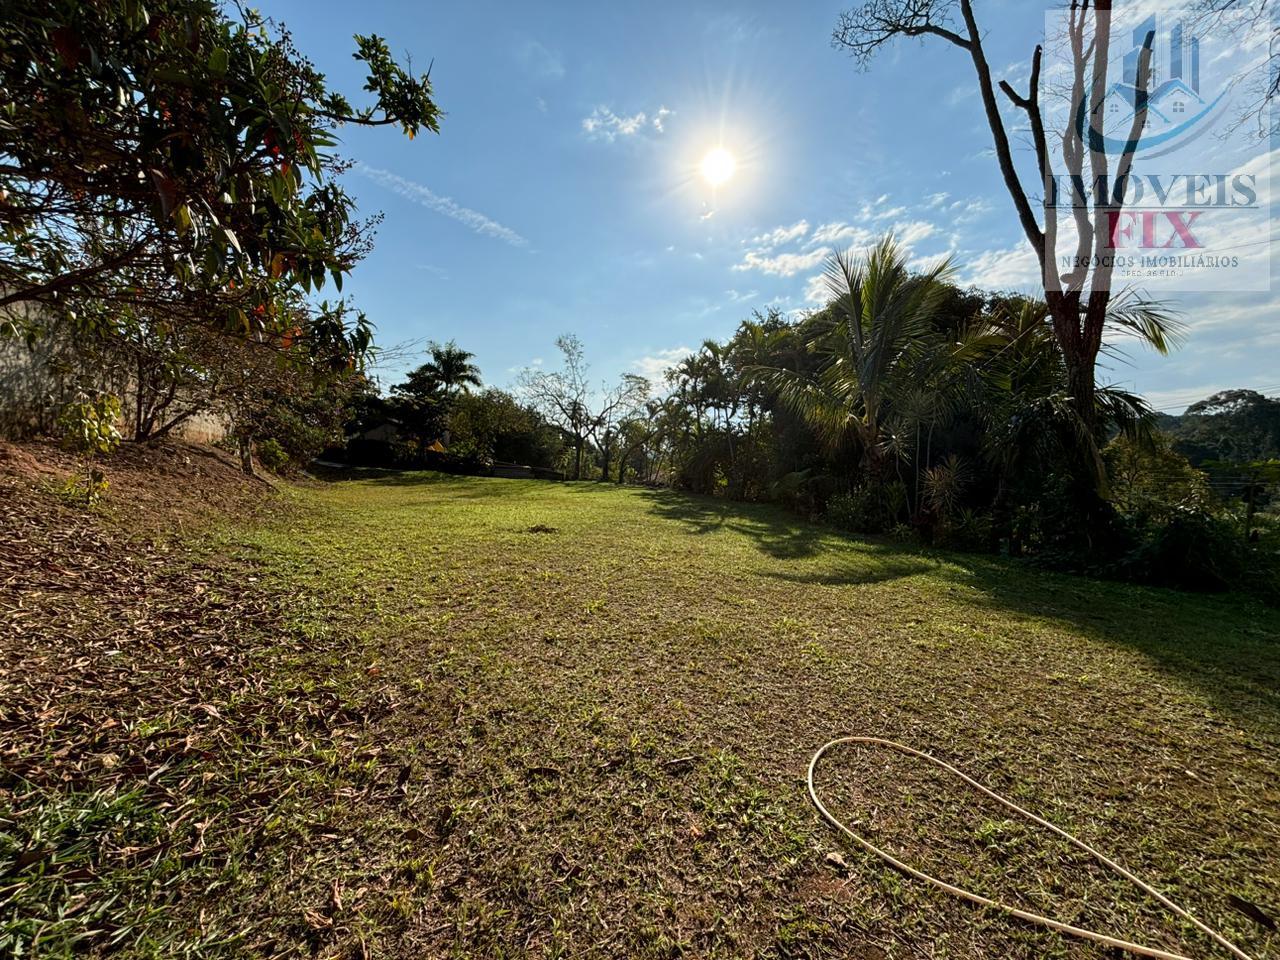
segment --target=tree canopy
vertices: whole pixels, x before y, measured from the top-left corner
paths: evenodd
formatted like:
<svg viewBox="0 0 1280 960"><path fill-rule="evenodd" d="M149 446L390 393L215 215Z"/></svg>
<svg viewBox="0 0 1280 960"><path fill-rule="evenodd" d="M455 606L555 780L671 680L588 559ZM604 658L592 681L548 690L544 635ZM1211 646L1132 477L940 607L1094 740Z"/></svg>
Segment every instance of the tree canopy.
<svg viewBox="0 0 1280 960"><path fill-rule="evenodd" d="M345 167L334 149L342 125L396 126L409 136L439 127L429 80L398 66L378 36L356 36L354 57L367 67L367 103L355 107L296 49L287 30L253 11L205 0L110 0L94 4L16 0L5 7L5 29L0 35L0 85L7 92L0 119L0 307L9 329L28 330L36 313L68 315L89 326L110 326L136 308L165 313L171 322L213 322L244 335L290 331L298 318L285 307L293 291L312 292L331 282L337 287L368 247L368 223L355 219L352 202L333 176Z"/></svg>

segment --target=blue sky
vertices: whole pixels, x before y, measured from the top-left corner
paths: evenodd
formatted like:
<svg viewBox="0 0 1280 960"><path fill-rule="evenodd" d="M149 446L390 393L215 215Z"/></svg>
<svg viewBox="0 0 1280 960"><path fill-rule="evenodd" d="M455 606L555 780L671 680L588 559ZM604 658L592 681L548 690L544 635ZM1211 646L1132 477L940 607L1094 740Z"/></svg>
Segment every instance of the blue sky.
<svg viewBox="0 0 1280 960"><path fill-rule="evenodd" d="M353 32L381 34L421 72L431 63L437 101L445 112L440 135L409 140L388 130L344 130L342 152L358 165L345 179L363 212L384 211L374 251L345 287L376 324L380 344L453 339L476 354L486 382L506 386L524 366L555 363L554 338L567 331L582 337L596 376L653 372L708 337L724 338L755 308L806 309L824 252L893 229L919 259L951 253L961 280L999 288L1034 288L1035 270L990 152L990 139L962 52L941 43L899 42L863 73L828 41L842 4L525 2L410 3L268 0L261 10L289 25L301 49L356 103L364 76L351 58ZM1192 324L1189 342L1170 359L1139 352L1104 376L1148 393L1156 406L1175 410L1215 389L1241 385L1280 391L1280 332L1274 293L1189 295L1176 301ZM1029 53L1044 31L1044 7L1021 0L981 2L991 63L1014 81L1024 78ZM697 172L702 157L719 144L735 155L739 167L726 186L714 191Z"/></svg>

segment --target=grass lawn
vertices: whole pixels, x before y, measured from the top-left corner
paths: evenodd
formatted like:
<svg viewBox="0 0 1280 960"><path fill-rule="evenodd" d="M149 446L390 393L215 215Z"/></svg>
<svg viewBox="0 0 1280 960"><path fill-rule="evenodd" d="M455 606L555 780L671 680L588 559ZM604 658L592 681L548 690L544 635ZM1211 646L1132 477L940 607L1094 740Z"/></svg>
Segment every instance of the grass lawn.
<svg viewBox="0 0 1280 960"><path fill-rule="evenodd" d="M295 490L278 518L223 529L179 550L137 556L128 577L151 577L121 601L37 588L23 606L53 627L28 630L4 651L0 751L10 771L0 805L0 941L38 956L119 950L126 956L316 955L354 957L1090 957L1106 952L974 909L856 852L818 821L804 794L804 769L814 748L840 733L883 735L937 755L1109 853L1259 957L1280 953L1280 938L1255 911L1280 921L1280 614L1236 596L1194 596L1041 573L1017 563L850 540L776 510L633 488L380 473ZM820 772L827 803L868 837L935 875L1063 920L1198 957L1224 955L1082 856L935 771L894 754L846 749Z"/></svg>

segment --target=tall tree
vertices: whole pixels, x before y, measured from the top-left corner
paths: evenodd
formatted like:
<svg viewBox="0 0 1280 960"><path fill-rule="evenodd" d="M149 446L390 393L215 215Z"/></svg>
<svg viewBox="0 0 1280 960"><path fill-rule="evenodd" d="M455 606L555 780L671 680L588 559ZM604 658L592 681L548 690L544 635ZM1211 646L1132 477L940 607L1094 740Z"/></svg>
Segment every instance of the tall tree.
<svg viewBox="0 0 1280 960"><path fill-rule="evenodd" d="M611 464L618 441L619 426L634 417L648 399L650 384L646 378L632 374L624 374L615 386L603 390L599 405L592 415L588 433L602 454L602 480L606 482L610 479Z"/></svg>
<svg viewBox="0 0 1280 960"><path fill-rule="evenodd" d="M1081 422L1096 434L1097 422L1094 401L1097 362L1113 287L1114 258L1109 256L1112 224L1123 208L1124 191L1147 116L1154 34L1145 36L1137 64L1133 120L1113 171L1105 150L1093 146L1094 131L1101 131L1110 57L1111 0L1072 0L1067 12L1066 41L1072 54L1071 105L1088 117L1062 131L1061 164L1066 176L1057 180L1041 102L1042 45L1036 45L1031 57L1029 86L1025 94L994 78L985 47L986 31L979 25L972 0L872 0L841 14L832 41L865 67L882 47L898 37L920 37L945 41L968 54L993 142L996 161L1024 233L1038 261L1053 330L1066 365L1071 401ZM998 91L1026 115L1036 158L1037 189L1046 199L1039 217L1015 163L1008 130L998 102ZM1068 201L1076 235L1075 247L1066 270L1059 269L1058 182L1073 184ZM1090 200L1083 185L1100 185Z"/></svg>
<svg viewBox="0 0 1280 960"><path fill-rule="evenodd" d="M551 371L530 368L523 371L519 378L519 388L526 398L546 419L564 432L574 448L574 480L581 479L583 451L593 424L593 417L589 406L592 392L588 377L588 367L583 346L579 338L573 334L565 334L556 339L556 345L562 355L563 369Z"/></svg>
<svg viewBox="0 0 1280 960"><path fill-rule="evenodd" d="M5 4L0 41L0 87L4 92L0 142L0 331L25 328L32 320L30 305L108 326L124 305L150 302L150 288L136 280L140 271L170 275L178 297L195 303L183 322L201 318L247 335L285 330L293 322L283 303L293 291L312 292L331 279L337 287L367 247L368 235L335 175L348 167L334 152L337 131L345 125L399 127L409 136L439 127L429 82L397 65L382 38L357 35L355 56L367 69L368 106L352 107L296 49L287 31L240 4L226 5L210 0L100 0L14 0Z"/></svg>
<svg viewBox="0 0 1280 960"><path fill-rule="evenodd" d="M471 387L481 387L480 369L472 361L474 354L460 348L453 340L443 345L434 342L429 345L429 359L419 368L424 376L437 382L446 397L454 397L460 391L465 392Z"/></svg>
<svg viewBox="0 0 1280 960"><path fill-rule="evenodd" d="M649 384L645 378L629 374L623 375L615 386L604 382L597 391L590 382L584 348L579 338L572 334L564 334L555 342L563 357L562 369L553 371L527 369L519 376L519 386L526 399L551 423L564 432L574 448L573 479L582 479L583 455L589 440L594 440L604 456L604 478L608 479L612 454L617 442L616 426L642 406L648 394Z"/></svg>
<svg viewBox="0 0 1280 960"><path fill-rule="evenodd" d="M453 340L443 345L433 342L429 346L429 359L410 375L410 380L417 384L414 389L433 396L433 403L438 405L443 424L442 433L444 446L449 447L452 439L450 420L451 412L458 394L481 385L480 369L471 362L474 354L459 347Z"/></svg>
<svg viewBox="0 0 1280 960"><path fill-rule="evenodd" d="M887 236L860 261L845 253L835 253L827 264L826 279L831 300L825 314L813 319L809 345L822 364L814 375L784 368L755 367L752 374L777 391L781 402L803 416L834 446L852 436L861 448L867 480L882 480L891 456L900 448L890 432L894 415L915 383L919 368L912 362L925 345L937 339L933 323L950 267L946 262L914 277L908 269L904 252Z"/></svg>

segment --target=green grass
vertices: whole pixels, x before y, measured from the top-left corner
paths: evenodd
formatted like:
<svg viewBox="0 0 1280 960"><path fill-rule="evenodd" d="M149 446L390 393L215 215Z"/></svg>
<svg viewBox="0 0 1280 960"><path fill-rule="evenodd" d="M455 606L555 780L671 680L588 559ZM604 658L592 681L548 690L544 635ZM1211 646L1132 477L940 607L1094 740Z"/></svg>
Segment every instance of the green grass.
<svg viewBox="0 0 1280 960"><path fill-rule="evenodd" d="M46 751L9 792L11 812L0 825L0 934L41 935L37 956L116 948L129 956L311 955L397 957L1078 957L1102 952L977 910L903 877L847 846L817 820L804 797L803 770L817 745L844 732L885 736L934 753L1117 857L1259 957L1280 949L1280 938L1230 904L1233 896L1280 915L1280 615L1237 596L1193 596L1046 574L1019 564L847 539L776 510L638 489L382 473L298 490L280 520L226 531L199 545L214 595L261 597L258 614L208 606L190 624L231 639L226 662L183 660L184 689L96 700L94 628L81 625L90 665L77 683L44 695L92 717L116 713L127 733L82 755L150 756L138 743L169 744L168 759L108 777L89 764L64 781L58 729L23 729L25 749ZM922 868L974 889L1120 936L1206 957L1209 946L1083 858L935 771L896 755L848 749L822 770L823 793L850 824ZM97 932L80 942L58 913L85 901ZM173 652L155 660L157 674L174 668Z"/></svg>

